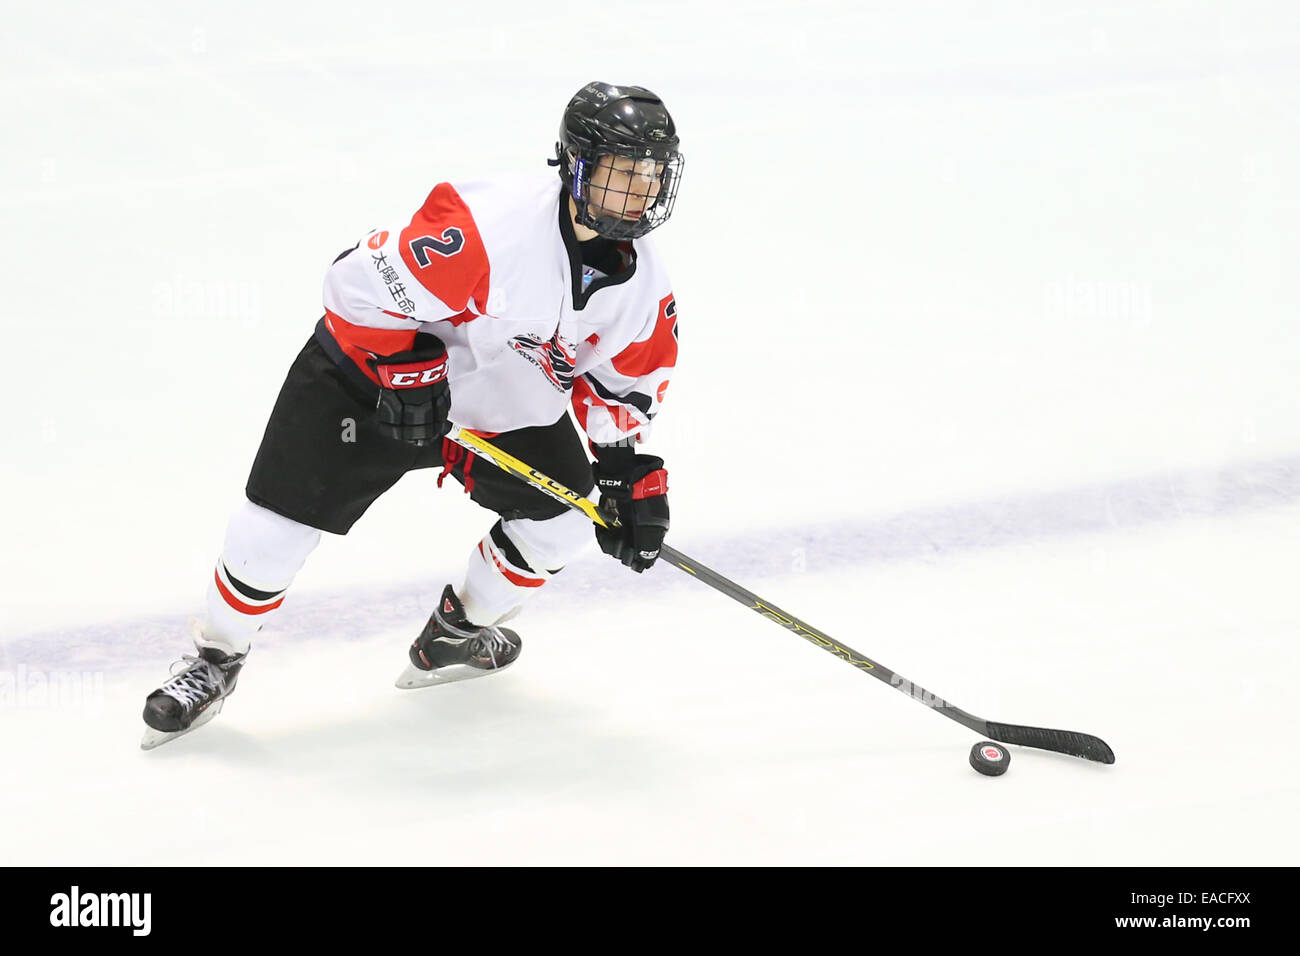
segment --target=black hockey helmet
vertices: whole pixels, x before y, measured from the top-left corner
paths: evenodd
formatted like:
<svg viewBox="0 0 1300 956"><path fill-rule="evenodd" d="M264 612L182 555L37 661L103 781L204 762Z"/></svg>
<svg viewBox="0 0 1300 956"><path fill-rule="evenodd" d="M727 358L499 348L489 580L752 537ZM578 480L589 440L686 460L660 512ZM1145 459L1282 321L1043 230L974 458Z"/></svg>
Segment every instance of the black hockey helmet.
<svg viewBox="0 0 1300 956"><path fill-rule="evenodd" d="M590 82L569 101L561 123L554 162L577 207L576 221L608 238L621 239L641 237L668 220L674 204L683 166L675 124L660 98L643 87ZM592 175L597 175L597 191L609 175L598 171L599 157L613 157L604 164L614 163L635 173L627 190L603 190L600 208L593 210L591 202ZM617 163L620 157L632 163Z"/></svg>

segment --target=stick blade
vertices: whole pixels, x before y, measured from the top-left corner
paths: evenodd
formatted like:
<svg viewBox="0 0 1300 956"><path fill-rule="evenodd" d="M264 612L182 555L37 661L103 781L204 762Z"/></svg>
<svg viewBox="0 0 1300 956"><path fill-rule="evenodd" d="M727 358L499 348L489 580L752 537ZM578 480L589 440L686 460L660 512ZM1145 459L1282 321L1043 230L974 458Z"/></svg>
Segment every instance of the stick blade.
<svg viewBox="0 0 1300 956"><path fill-rule="evenodd" d="M988 736L999 742L1057 752L1106 764L1112 764L1116 761L1113 751L1102 739L1091 735L1070 731L987 722Z"/></svg>

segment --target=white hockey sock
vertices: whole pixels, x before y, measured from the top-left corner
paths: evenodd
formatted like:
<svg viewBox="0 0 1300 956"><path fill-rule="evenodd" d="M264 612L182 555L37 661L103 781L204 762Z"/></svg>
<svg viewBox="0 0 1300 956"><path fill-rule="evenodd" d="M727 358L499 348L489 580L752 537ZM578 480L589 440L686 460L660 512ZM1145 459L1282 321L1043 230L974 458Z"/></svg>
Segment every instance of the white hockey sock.
<svg viewBox="0 0 1300 956"><path fill-rule="evenodd" d="M557 517L543 520L517 519L498 521L471 554L464 585L459 594L469 621L480 626L497 624L519 612L525 601L594 540L590 522L582 513L567 512Z"/></svg>
<svg viewBox="0 0 1300 956"><path fill-rule="evenodd" d="M215 647L227 653L242 653L248 650L252 636L273 617L283 600L285 592L311 552L319 543L321 532L246 501L229 521L222 553L207 590L207 614L202 624L202 637L195 640L199 645Z"/></svg>

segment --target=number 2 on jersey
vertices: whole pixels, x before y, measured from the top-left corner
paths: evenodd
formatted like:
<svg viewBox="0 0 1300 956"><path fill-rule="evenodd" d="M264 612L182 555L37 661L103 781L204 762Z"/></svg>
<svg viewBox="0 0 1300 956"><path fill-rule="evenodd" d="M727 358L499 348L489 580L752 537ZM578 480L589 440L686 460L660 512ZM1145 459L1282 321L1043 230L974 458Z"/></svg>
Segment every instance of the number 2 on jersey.
<svg viewBox="0 0 1300 956"><path fill-rule="evenodd" d="M440 238L429 236L422 236L409 241L409 246L413 257L420 267L428 267L432 261L429 256L430 250L445 258L456 255L462 248L464 244L464 235L460 229L454 226L444 229Z"/></svg>

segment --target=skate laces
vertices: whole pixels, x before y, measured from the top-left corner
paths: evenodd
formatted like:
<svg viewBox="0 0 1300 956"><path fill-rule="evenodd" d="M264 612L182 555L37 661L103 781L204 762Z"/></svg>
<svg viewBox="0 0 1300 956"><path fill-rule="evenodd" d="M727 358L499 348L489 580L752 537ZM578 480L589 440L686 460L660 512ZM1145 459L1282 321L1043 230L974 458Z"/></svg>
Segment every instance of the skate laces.
<svg viewBox="0 0 1300 956"><path fill-rule="evenodd" d="M483 657L490 656L494 664L503 656L508 655L515 645L498 627L492 626L480 629L478 636L477 656Z"/></svg>
<svg viewBox="0 0 1300 956"><path fill-rule="evenodd" d="M456 621L450 620L440 607L434 607L434 617L438 624L438 628L447 637L459 639L453 642L466 642L466 652L471 658L490 661L495 667L500 659L508 656L515 647L515 643L496 626L477 626L463 618L463 611L458 611L456 616L461 619Z"/></svg>
<svg viewBox="0 0 1300 956"><path fill-rule="evenodd" d="M204 658L192 655L184 655L181 660L173 663L172 668L173 676L161 687L161 692L174 698L184 706L188 706L202 702L210 692L223 693L225 688L225 676L222 670ZM180 672L175 671L178 666L186 667Z"/></svg>
<svg viewBox="0 0 1300 956"><path fill-rule="evenodd" d="M450 622L440 609L435 608L434 615L441 630L453 637L463 640L477 637L481 629L475 627L471 625L467 627Z"/></svg>
<svg viewBox="0 0 1300 956"><path fill-rule="evenodd" d="M459 638L468 639L476 642L474 646L480 648L505 651L512 646L510 640L496 626L489 626L479 627L469 622L464 622L464 626L451 623L440 612L435 612L440 624L445 631Z"/></svg>

